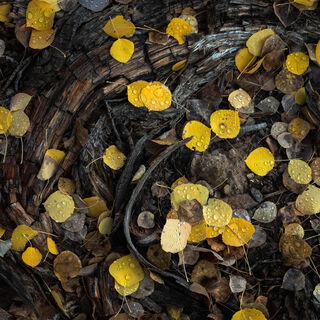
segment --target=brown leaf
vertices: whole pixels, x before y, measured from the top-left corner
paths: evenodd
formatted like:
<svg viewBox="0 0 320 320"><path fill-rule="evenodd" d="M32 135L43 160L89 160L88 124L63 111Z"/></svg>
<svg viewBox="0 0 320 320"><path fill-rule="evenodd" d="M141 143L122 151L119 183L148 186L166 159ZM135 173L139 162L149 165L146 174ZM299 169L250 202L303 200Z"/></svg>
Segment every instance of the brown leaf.
<svg viewBox="0 0 320 320"><path fill-rule="evenodd" d="M83 127L83 120L79 118L77 118L76 121L76 136L77 140L82 147L85 145L88 140L88 131L87 129Z"/></svg>
<svg viewBox="0 0 320 320"><path fill-rule="evenodd" d="M273 6L274 11L275 15L279 18L280 22L286 27L287 27L292 24L298 19L300 15L300 11L296 8L290 4L291 3L287 0L275 0Z"/></svg>
<svg viewBox="0 0 320 320"><path fill-rule="evenodd" d="M263 68L267 71L269 72L272 71L279 69L282 65L284 60L284 51L282 50L275 50L271 52L267 53L263 62Z"/></svg>
<svg viewBox="0 0 320 320"><path fill-rule="evenodd" d="M191 225L195 225L203 220L203 216L202 205L195 199L191 200L186 200L180 203L178 211L178 215L180 220L183 221L190 223Z"/></svg>

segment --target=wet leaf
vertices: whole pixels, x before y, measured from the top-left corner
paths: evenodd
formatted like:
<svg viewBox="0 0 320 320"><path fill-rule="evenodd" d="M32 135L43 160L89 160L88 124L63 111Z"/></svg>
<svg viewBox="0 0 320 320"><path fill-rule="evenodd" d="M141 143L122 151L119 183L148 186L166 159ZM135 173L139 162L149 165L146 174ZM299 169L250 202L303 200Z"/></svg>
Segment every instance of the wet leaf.
<svg viewBox="0 0 320 320"><path fill-rule="evenodd" d="M260 226L256 225L255 227L254 225L255 230L254 235L253 233L252 237L248 243L248 248L254 248L259 247L265 244L267 239L267 235L266 233Z"/></svg>
<svg viewBox="0 0 320 320"><path fill-rule="evenodd" d="M228 99L228 100L232 107L233 107L236 109L240 109L243 107L247 106L251 103L251 99L252 100L250 96L247 92L240 88L240 89L234 91L229 94Z"/></svg>
<svg viewBox="0 0 320 320"><path fill-rule="evenodd" d="M57 222L63 222L67 220L71 215L74 211L75 206L72 197L68 195L64 194L59 191L55 191L57 192L52 193L43 204L46 210L49 214L52 219Z"/></svg>
<svg viewBox="0 0 320 320"><path fill-rule="evenodd" d="M239 247L247 243L248 243L255 231L253 225L249 222L243 219L239 218L232 218L228 225L226 226L222 235L222 239L225 244L232 246Z"/></svg>
<svg viewBox="0 0 320 320"><path fill-rule="evenodd" d="M191 225L185 222L181 222L176 219L167 219L162 231L161 236L161 243L162 249L166 252L177 253L185 248L187 244L187 240L191 232Z"/></svg>
<svg viewBox="0 0 320 320"><path fill-rule="evenodd" d="M103 155L103 162L109 167L114 170L118 170L122 168L124 165L126 160L126 156L114 145L112 145L106 149L104 154Z"/></svg>
<svg viewBox="0 0 320 320"><path fill-rule="evenodd" d="M297 291L301 290L305 288L305 277L303 273L299 270L292 268L285 273L283 280L282 287L282 288L291 291Z"/></svg>
<svg viewBox="0 0 320 320"><path fill-rule="evenodd" d="M22 259L24 263L32 267L35 267L40 264L40 263L42 259L42 255L38 249L32 247L28 247L22 254Z"/></svg>
<svg viewBox="0 0 320 320"><path fill-rule="evenodd" d="M165 32L177 40L180 45L184 43L185 41L185 35L190 33L192 32L192 28L190 24L182 19L178 18L173 18L168 25Z"/></svg>
<svg viewBox="0 0 320 320"><path fill-rule="evenodd" d="M12 246L12 244L11 240L6 240L4 241L0 240L0 257L4 257L7 252L9 251Z"/></svg>
<svg viewBox="0 0 320 320"><path fill-rule="evenodd" d="M144 104L140 98L141 90L150 84L146 81L140 80L133 82L127 86L127 90L128 100L130 103L136 107L140 107L144 106Z"/></svg>
<svg viewBox="0 0 320 320"><path fill-rule="evenodd" d="M61 192L69 195L73 195L74 194L76 189L76 185L74 181L70 179L62 177L60 177L58 181L58 188Z"/></svg>
<svg viewBox="0 0 320 320"><path fill-rule="evenodd" d="M206 226L207 226L205 221L202 221L194 225L192 225L191 230L191 232L188 238L188 241L191 242L196 242L194 243L200 242L206 239L207 235L206 234Z"/></svg>
<svg viewBox="0 0 320 320"><path fill-rule="evenodd" d="M121 286L115 279L115 290L122 296L126 296L130 295L138 290L139 286L139 282L136 283L131 286L125 286L127 287Z"/></svg>
<svg viewBox="0 0 320 320"><path fill-rule="evenodd" d="M241 310L236 312L233 316L231 320L242 320L247 319L262 320L266 320L266 319L263 313L259 310L251 308L245 308Z"/></svg>
<svg viewBox="0 0 320 320"><path fill-rule="evenodd" d="M302 213L304 215L311 215L316 214L320 212L320 189L315 186L311 185L310 185L307 190L306 190L301 194L297 197L295 204L296 209Z"/></svg>
<svg viewBox="0 0 320 320"><path fill-rule="evenodd" d="M23 110L17 110L19 111L15 111L11 112L12 116L12 121L10 126L8 130L10 135L15 137L18 138L22 137L28 130L30 126L30 122L29 117L25 114Z"/></svg>
<svg viewBox="0 0 320 320"><path fill-rule="evenodd" d="M126 288L133 286L139 282L144 279L144 273L139 263L131 253L122 257L116 260L111 264L109 268L109 272L114 279L122 286Z"/></svg>
<svg viewBox="0 0 320 320"><path fill-rule="evenodd" d="M180 203L178 211L179 220L184 221L189 223L193 226L199 223L203 220L203 209L201 204L195 199L191 200L186 200Z"/></svg>
<svg viewBox="0 0 320 320"><path fill-rule="evenodd" d="M274 159L273 155L270 151L270 150L264 147L259 147L252 151L248 156L245 161L246 164L251 171L260 176L264 176L270 172L273 169L274 165Z"/></svg>
<svg viewBox="0 0 320 320"><path fill-rule="evenodd" d="M312 176L312 178L317 185L320 186L320 157L318 157L314 159L311 164Z"/></svg>
<svg viewBox="0 0 320 320"><path fill-rule="evenodd" d="M311 174L312 172L310 166L305 162L301 160L293 159L289 161L288 170L288 172L290 176L296 183L301 184L306 184L310 183L312 179L312 175Z"/></svg>
<svg viewBox="0 0 320 320"><path fill-rule="evenodd" d="M210 143L211 133L211 129L206 126L200 122L198 121L188 121L185 126L182 134L182 138L185 139L191 137L193 138L185 145L190 149L194 151L195 150L201 152L205 151L208 147Z"/></svg>
<svg viewBox="0 0 320 320"><path fill-rule="evenodd" d="M317 63L320 65L320 40L319 40L316 47L315 55Z"/></svg>
<svg viewBox="0 0 320 320"><path fill-rule="evenodd" d="M286 66L289 72L290 72L297 75L302 75L307 69L309 65L309 57L305 54L302 52L295 52L290 54L289 54L286 59Z"/></svg>
<svg viewBox="0 0 320 320"><path fill-rule="evenodd" d="M12 246L11 249L17 251L23 251L25 246L27 242L34 238L34 236L36 236L38 232L26 225L18 225L14 230L11 237Z"/></svg>
<svg viewBox="0 0 320 320"><path fill-rule="evenodd" d="M108 209L104 200L96 196L91 196L93 197L85 198L83 200L86 204L89 210L89 211L88 215L92 217L97 217L102 213L106 211L111 213L109 209Z"/></svg>
<svg viewBox="0 0 320 320"><path fill-rule="evenodd" d="M70 251L63 251L54 259L53 268L55 274L58 279L62 282L69 280L69 279L74 278L78 275L82 267L81 261L77 255Z"/></svg>
<svg viewBox="0 0 320 320"><path fill-rule="evenodd" d="M118 61L122 63L127 63L130 59L132 56L134 52L134 44L132 41L125 39L119 39L115 41L114 41L110 49L110 53L113 58Z"/></svg>
<svg viewBox="0 0 320 320"><path fill-rule="evenodd" d="M55 242L52 238L48 237L47 240L47 244L48 250L51 254L58 255L59 253L59 251Z"/></svg>
<svg viewBox="0 0 320 320"><path fill-rule="evenodd" d="M170 107L171 105L171 93L168 87L161 83L162 82L155 81L145 87L141 90L140 98L144 105L145 106L146 106L149 111L162 111Z"/></svg>
<svg viewBox="0 0 320 320"><path fill-rule="evenodd" d="M304 230L300 223L292 223L285 226L285 233L283 234L288 235L297 236L302 239L303 239L304 235Z"/></svg>
<svg viewBox="0 0 320 320"><path fill-rule="evenodd" d="M55 10L53 6L45 1L33 0L29 2L26 13L26 26L38 30L48 30L52 29L52 28L54 21Z"/></svg>
<svg viewBox="0 0 320 320"><path fill-rule="evenodd" d="M208 200L208 204L203 207L203 215L206 222L209 226L218 227L223 227L227 225L230 221L232 217L232 208L225 202L222 200L213 198Z"/></svg>
<svg viewBox="0 0 320 320"><path fill-rule="evenodd" d="M11 111L3 107L0 107L0 134L5 134L8 130L12 122L13 117Z"/></svg>
<svg viewBox="0 0 320 320"><path fill-rule="evenodd" d="M304 105L306 102L306 94L305 87L301 87L303 88L298 89L295 94L294 98L296 103L300 105Z"/></svg>
<svg viewBox="0 0 320 320"><path fill-rule="evenodd" d="M256 57L252 54L249 52L248 48L241 48L237 53L235 57L235 62L236 66L240 72L242 72L246 69L250 67L255 61L257 57Z"/></svg>
<svg viewBox="0 0 320 320"><path fill-rule="evenodd" d="M181 203L186 200L191 200L195 199L202 205L206 204L209 196L209 192L207 188L199 184L184 183L179 185L174 188L172 193L171 194L171 202L175 210L179 209L180 202Z"/></svg>
<svg viewBox="0 0 320 320"><path fill-rule="evenodd" d="M276 205L272 202L268 201L264 202L263 202L259 208L254 212L254 216L252 218L260 222L265 223L269 223L273 221L276 218L277 214L277 209Z"/></svg>
<svg viewBox="0 0 320 320"><path fill-rule="evenodd" d="M244 291L245 291L247 282L246 279L240 276L230 275L230 278L229 285L232 292L233 293L240 293Z"/></svg>
<svg viewBox="0 0 320 320"><path fill-rule="evenodd" d="M275 139L282 133L287 131L288 129L288 124L284 122L274 122L271 128L271 136Z"/></svg>
<svg viewBox="0 0 320 320"><path fill-rule="evenodd" d="M135 31L135 27L133 23L124 19L123 16L120 15L108 21L104 27L103 26L103 31L110 36L117 39L124 37L128 38L132 37Z"/></svg>
<svg viewBox="0 0 320 320"><path fill-rule="evenodd" d="M264 112L276 113L280 104L280 102L274 97L270 96L260 101L256 106L257 108ZM272 126L273 129L273 126L278 122L275 122Z"/></svg>
<svg viewBox="0 0 320 320"><path fill-rule="evenodd" d="M313 294L313 295L318 301L319 303L320 301L320 284L317 284L314 289Z"/></svg>
<svg viewBox="0 0 320 320"><path fill-rule="evenodd" d="M50 29L48 30L39 30L33 29L31 33L30 39L29 42L29 47L33 49L43 49L51 45L54 40L55 36L55 30Z"/></svg>
<svg viewBox="0 0 320 320"><path fill-rule="evenodd" d="M240 121L239 116L237 111L229 110L219 110L214 112L213 112L210 118L210 123L212 131L220 138L234 138L239 134L240 128Z"/></svg>
<svg viewBox="0 0 320 320"><path fill-rule="evenodd" d="M300 118L295 118L289 123L288 130L290 132L294 139L295 139L298 141L302 141L308 134L310 130L310 124L306 121Z"/></svg>
<svg viewBox="0 0 320 320"><path fill-rule="evenodd" d="M255 56L261 56L262 48L266 39L275 33L272 29L264 29L257 32L250 36L251 37L247 40L246 45L248 48L249 52Z"/></svg>
<svg viewBox="0 0 320 320"><path fill-rule="evenodd" d="M269 37L268 37L264 43L262 50L262 56L264 56L274 51L280 51L278 50L284 51L287 45L286 44L280 37L279 35L275 34L274 34Z"/></svg>
<svg viewBox="0 0 320 320"><path fill-rule="evenodd" d="M286 69L281 70L277 76L276 75L275 82L276 88L280 91L285 94L294 94L299 88L303 87L304 81L302 76L300 75L296 75L290 72Z"/></svg>

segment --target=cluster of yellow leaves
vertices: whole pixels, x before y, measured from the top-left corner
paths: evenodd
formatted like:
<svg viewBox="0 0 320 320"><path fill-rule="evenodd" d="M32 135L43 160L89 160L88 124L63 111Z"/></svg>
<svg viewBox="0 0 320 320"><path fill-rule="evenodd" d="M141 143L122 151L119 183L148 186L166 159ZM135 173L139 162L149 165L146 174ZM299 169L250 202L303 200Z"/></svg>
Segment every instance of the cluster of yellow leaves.
<svg viewBox="0 0 320 320"><path fill-rule="evenodd" d="M142 80L140 80L132 83L127 86L127 93L129 102L136 107L141 107L145 106L149 111L162 111L170 107L172 98L169 88L160 82L156 81L150 83Z"/></svg>
<svg viewBox="0 0 320 320"><path fill-rule="evenodd" d="M127 63L131 58L134 52L134 43L127 39L122 38L124 37L129 38L133 36L135 32L135 25L130 21L125 20L123 16L119 15L107 21L106 25L102 28L105 33L112 37L117 39L112 45L110 49L110 53L113 58L122 63ZM197 25L197 21L195 17L191 15L184 15L179 18L173 18L168 25L166 31L167 34L172 36L177 40L179 44L183 44L185 41L185 35L196 31ZM177 65L177 71L182 65Z"/></svg>
<svg viewBox="0 0 320 320"><path fill-rule="evenodd" d="M266 39L275 34L275 32L271 29L264 29L257 32L250 36L246 43L247 48L240 49L237 53L235 58L235 62L236 66L241 73L247 73L251 74L258 70L262 63L263 63L264 57L263 57L253 66L257 58L261 56L264 43L265 43Z"/></svg>
<svg viewBox="0 0 320 320"><path fill-rule="evenodd" d="M29 46L34 49L43 49L51 45L54 39L55 34L55 30L52 29L53 27L55 12L60 10L57 0L31 0L28 5L26 13L26 26L32 28L31 35L29 41Z"/></svg>
<svg viewBox="0 0 320 320"><path fill-rule="evenodd" d="M144 278L144 272L139 263L132 254L130 254L120 258L116 260L111 264L109 268L109 272L115 281L115 289L120 295L125 296L129 295L135 292L139 288L139 284Z"/></svg>

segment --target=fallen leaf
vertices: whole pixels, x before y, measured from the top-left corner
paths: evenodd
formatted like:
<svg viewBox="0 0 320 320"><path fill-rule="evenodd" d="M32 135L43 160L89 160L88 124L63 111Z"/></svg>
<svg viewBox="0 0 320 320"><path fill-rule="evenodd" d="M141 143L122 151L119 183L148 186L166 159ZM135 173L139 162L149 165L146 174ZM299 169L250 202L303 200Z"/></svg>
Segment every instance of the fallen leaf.
<svg viewBox="0 0 320 320"><path fill-rule="evenodd" d="M30 39L29 42L29 47L33 49L43 49L51 45L54 40L55 36L55 30L50 29L48 30L39 30L33 29L31 33Z"/></svg>
<svg viewBox="0 0 320 320"><path fill-rule="evenodd" d="M305 54L302 52L295 52L290 54L289 54L286 59L286 66L290 72L297 75L301 75L306 72L307 69L309 65L309 57Z"/></svg>
<svg viewBox="0 0 320 320"><path fill-rule="evenodd" d="M222 200L214 198L212 198L208 200L208 204L203 207L203 215L206 222L209 226L218 227L223 227L229 224L230 221L232 217L232 208L226 203Z"/></svg>
<svg viewBox="0 0 320 320"><path fill-rule="evenodd" d="M110 0L79 0L79 3L84 7L94 12L99 12L103 10L110 4ZM59 0L60 3L61 0Z"/></svg>
<svg viewBox="0 0 320 320"><path fill-rule="evenodd" d="M270 172L273 169L274 165L274 159L273 155L268 148L260 147L252 151L248 156L245 161L246 164L251 171L260 176L264 176Z"/></svg>
<svg viewBox="0 0 320 320"><path fill-rule="evenodd" d="M38 249L37 248L29 247L22 253L22 259L24 263L32 267L35 267L40 264L40 263L42 259L42 255Z"/></svg>
<svg viewBox="0 0 320 320"><path fill-rule="evenodd" d="M250 53L248 48L241 48L237 53L235 57L235 62L237 69L241 72L242 72L251 66L252 66L255 61L256 61L257 57Z"/></svg>
<svg viewBox="0 0 320 320"><path fill-rule="evenodd" d="M47 240L47 244L48 250L51 254L58 255L59 253L59 251L55 242L52 238L48 237Z"/></svg>
<svg viewBox="0 0 320 320"><path fill-rule="evenodd" d="M307 184L311 182L312 178L312 172L310 166L304 161L296 159L291 159L289 162L288 167L288 171L289 175L296 183L301 184Z"/></svg>
<svg viewBox="0 0 320 320"><path fill-rule="evenodd" d="M107 208L105 201L96 196L91 196L93 197L84 198L83 200L87 206L89 210L88 216L95 217L97 217L101 215L102 213L108 211L111 215L111 211Z"/></svg>
<svg viewBox="0 0 320 320"><path fill-rule="evenodd" d="M30 122L29 117L25 114L23 110L19 110L17 111L13 111L11 112L12 116L12 121L8 131L10 135L15 137L18 138L22 137L28 130L30 126Z"/></svg>
<svg viewBox="0 0 320 320"><path fill-rule="evenodd" d="M17 251L23 251L27 242L34 238L37 234L38 232L26 225L18 225L14 230L11 237L12 246L11 249Z"/></svg>
<svg viewBox="0 0 320 320"><path fill-rule="evenodd" d="M54 273L56 276L61 282L66 281L72 278L75 278L79 273L82 267L81 262L78 256L72 252L70 251L62 251L54 260L53 265L53 269Z"/></svg>
<svg viewBox="0 0 320 320"><path fill-rule="evenodd" d="M150 84L147 81L139 80L129 84L127 87L127 91L128 101L133 105L136 107L140 107L144 106L144 104L140 97L141 91L144 88Z"/></svg>
<svg viewBox="0 0 320 320"><path fill-rule="evenodd" d="M212 131L220 138L234 138L239 134L240 130L240 121L239 116L237 111L229 110L219 110L214 112L213 112L210 118L210 123Z"/></svg>
<svg viewBox="0 0 320 320"><path fill-rule="evenodd" d="M103 27L103 31L110 36L114 38L119 39L123 37L127 37L128 38L132 37L135 32L135 25L131 22L124 19L122 15L119 15L114 18L109 20L105 26Z"/></svg>
<svg viewBox="0 0 320 320"><path fill-rule="evenodd" d="M269 37L275 33L272 29L264 29L257 32L250 36L251 37L247 40L246 45L247 46L250 53L255 56L261 56L261 54L264 43L268 37Z"/></svg>
<svg viewBox="0 0 320 320"><path fill-rule="evenodd" d="M198 121L190 121L185 124L184 130L183 128L182 138L185 139L192 137L192 138L187 144L186 142L186 147L194 151L195 150L201 152L205 151L208 147L210 143L211 133L211 129L206 126L200 122Z"/></svg>
<svg viewBox="0 0 320 320"><path fill-rule="evenodd" d="M113 58L118 61L122 63L127 63L130 59L132 56L134 52L134 44L132 41L125 39L119 39L115 41L114 41L110 49L110 53Z"/></svg>
<svg viewBox="0 0 320 320"><path fill-rule="evenodd" d="M114 145L112 145L106 149L104 154L103 155L103 162L109 167L114 170L118 170L122 168L124 165L126 160L126 156Z"/></svg>
<svg viewBox="0 0 320 320"><path fill-rule="evenodd" d="M182 19L178 18L173 18L168 25L166 31L166 33L170 35L177 40L180 45L184 43L185 41L185 35L191 33L192 31L192 27L187 22Z"/></svg>
<svg viewBox="0 0 320 320"><path fill-rule="evenodd" d="M26 14L26 26L38 30L51 30L54 22L55 11L54 7L50 4L44 1L35 0L31 0L33 1L30 1L27 7Z"/></svg>
<svg viewBox="0 0 320 320"><path fill-rule="evenodd" d="M0 134L5 134L8 130L9 129L13 119L12 112L7 109L3 107L0 107Z"/></svg>
<svg viewBox="0 0 320 320"><path fill-rule="evenodd" d="M266 319L263 313L259 310L251 308L245 308L241 310L236 312L232 317L231 320L242 320L246 319L261 320L266 320Z"/></svg>

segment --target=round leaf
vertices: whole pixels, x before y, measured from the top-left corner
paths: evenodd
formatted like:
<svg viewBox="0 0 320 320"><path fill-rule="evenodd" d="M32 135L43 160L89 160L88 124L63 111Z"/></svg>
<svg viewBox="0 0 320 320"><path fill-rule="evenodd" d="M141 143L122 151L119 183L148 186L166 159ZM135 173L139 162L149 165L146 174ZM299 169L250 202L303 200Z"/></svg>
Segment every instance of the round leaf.
<svg viewBox="0 0 320 320"><path fill-rule="evenodd" d="M203 207L203 215L206 222L209 226L218 227L223 227L227 225L230 221L232 217L232 209L227 203L222 200L218 199L209 199L207 205Z"/></svg>
<svg viewBox="0 0 320 320"><path fill-rule="evenodd" d="M251 171L260 176L265 176L268 172L272 170L274 166L274 159L273 155L268 148L261 147L252 151L248 156L245 161L246 164Z"/></svg>
<svg viewBox="0 0 320 320"><path fill-rule="evenodd" d="M264 29L257 32L250 36L251 37L247 40L246 45L247 46L250 53L255 56L260 56L262 51L263 46L266 39L275 33L272 29Z"/></svg>
<svg viewBox="0 0 320 320"><path fill-rule="evenodd" d="M192 32L192 28L190 24L182 19L178 18L173 18L168 25L166 29L166 33L170 35L177 40L180 45L184 43L185 41L185 35L190 33Z"/></svg>
<svg viewBox="0 0 320 320"><path fill-rule="evenodd" d="M32 267L35 267L40 264L42 257L42 255L38 249L32 247L28 247L22 254L22 259L24 262L26 264Z"/></svg>
<svg viewBox="0 0 320 320"><path fill-rule="evenodd" d="M37 235L37 231L33 230L33 229L26 225L18 225L14 230L11 237L12 246L11 249L17 251L22 251L24 248L27 242L34 238L35 235Z"/></svg>
<svg viewBox="0 0 320 320"><path fill-rule="evenodd" d="M28 130L30 126L30 122L29 117L25 114L23 110L19 110L17 111L13 111L12 114L12 122L8 130L10 135L19 138L23 136Z"/></svg>
<svg viewBox="0 0 320 320"><path fill-rule="evenodd" d="M309 65L309 57L305 54L301 52L295 52L288 55L286 61L286 66L291 73L298 75L302 75L307 69Z"/></svg>
<svg viewBox="0 0 320 320"><path fill-rule="evenodd" d="M106 25L103 27L103 31L110 36L117 39L124 37L132 37L135 31L135 27L133 23L124 19L122 15L120 15L108 21Z"/></svg>
<svg viewBox="0 0 320 320"><path fill-rule="evenodd" d="M126 160L126 156L114 145L112 145L106 149L104 154L103 155L103 162L112 169L114 170L118 170L122 168L124 165Z"/></svg>
<svg viewBox="0 0 320 320"><path fill-rule="evenodd" d="M13 117L11 112L7 109L3 107L0 107L0 134L5 134L9 128L12 122Z"/></svg>
<svg viewBox="0 0 320 320"><path fill-rule="evenodd" d="M240 128L240 121L239 116L237 111L229 110L219 110L214 112L213 112L211 116L210 117L210 123L212 130L218 137L223 138L234 138L239 134Z"/></svg>
<svg viewBox="0 0 320 320"><path fill-rule="evenodd" d="M182 134L182 138L185 139L191 137L193 137L186 145L189 149L194 150L201 152L205 151L208 147L210 142L211 133L211 129L206 126L200 122L198 121L188 121L185 126Z"/></svg>
<svg viewBox="0 0 320 320"><path fill-rule="evenodd" d="M144 104L140 97L140 96L142 89L149 85L150 84L146 81L140 80L132 83L127 86L127 90L128 100L130 103L136 107L140 107L144 106Z"/></svg>
<svg viewBox="0 0 320 320"><path fill-rule="evenodd" d="M113 58L118 61L122 63L127 63L130 59L133 54L134 50L134 44L132 41L125 39L117 39L112 45L110 49L110 53Z"/></svg>
<svg viewBox="0 0 320 320"><path fill-rule="evenodd" d="M55 12L54 7L50 4L44 1L34 0L33 0L29 2L26 13L26 26L38 30L50 30L52 27L54 22L54 18Z"/></svg>
<svg viewBox="0 0 320 320"><path fill-rule="evenodd" d="M301 184L307 184L311 182L312 178L312 172L311 168L305 161L292 159L289 163L288 167L288 171L289 175L296 183Z"/></svg>

